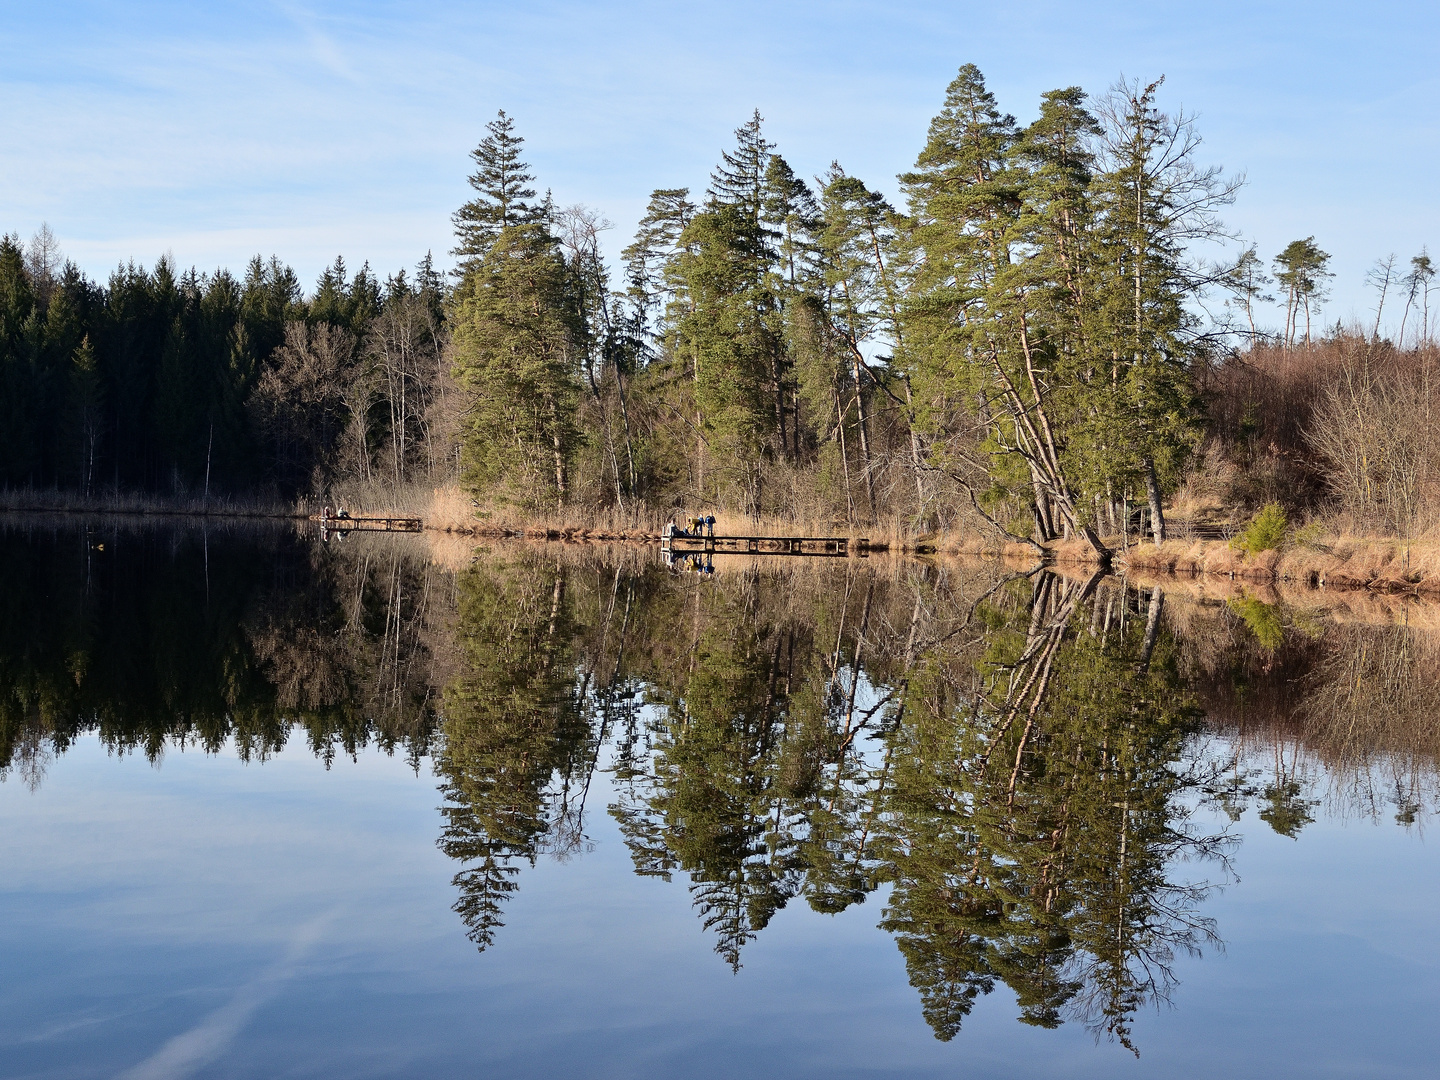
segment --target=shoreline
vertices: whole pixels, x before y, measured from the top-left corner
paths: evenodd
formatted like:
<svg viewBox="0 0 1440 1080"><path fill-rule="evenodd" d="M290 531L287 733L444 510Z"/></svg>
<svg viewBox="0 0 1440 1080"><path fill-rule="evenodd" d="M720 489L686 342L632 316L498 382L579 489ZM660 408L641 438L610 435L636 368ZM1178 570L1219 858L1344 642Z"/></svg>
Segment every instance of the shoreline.
<svg viewBox="0 0 1440 1080"><path fill-rule="evenodd" d="M1379 536L1330 535L1311 538L1252 555L1237 551L1224 539L1170 539L1159 545L1146 541L1115 550L1109 572L1124 576L1135 574L1164 578L1227 581L1259 586L1282 584L1303 589L1440 596L1440 540L1411 541ZM983 534L931 534L905 539L892 528L833 530L835 535L858 541L867 530L869 552L918 558L959 557L1000 559L1012 563L1098 569L1101 564L1087 545L1078 539L1049 543L1039 553L1030 545ZM0 505L0 515L236 521L305 521L313 516L305 505L286 506L225 503L200 506L186 500L121 496L80 505L61 496L52 501L32 498L19 505ZM422 520L422 531L463 539L602 544L659 545L663 533L651 523L579 525L568 522L488 522L436 506L404 514ZM768 536L819 535L815 523L774 521L749 524L748 529ZM367 508L367 513L380 514L392 511Z"/></svg>

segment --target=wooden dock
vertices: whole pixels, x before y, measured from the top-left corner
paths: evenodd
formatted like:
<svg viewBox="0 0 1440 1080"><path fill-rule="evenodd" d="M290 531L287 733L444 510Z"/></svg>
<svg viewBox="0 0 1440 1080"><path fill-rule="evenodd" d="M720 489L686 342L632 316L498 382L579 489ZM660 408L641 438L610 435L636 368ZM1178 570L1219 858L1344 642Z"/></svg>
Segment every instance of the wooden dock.
<svg viewBox="0 0 1440 1080"><path fill-rule="evenodd" d="M674 535L662 539L662 550L678 553L722 553L832 557L869 556L869 538L823 537Z"/></svg>
<svg viewBox="0 0 1440 1080"><path fill-rule="evenodd" d="M424 526L421 518L412 518L369 516L344 516L322 514L312 515L311 519L320 523L322 536L331 532L374 531L420 532Z"/></svg>

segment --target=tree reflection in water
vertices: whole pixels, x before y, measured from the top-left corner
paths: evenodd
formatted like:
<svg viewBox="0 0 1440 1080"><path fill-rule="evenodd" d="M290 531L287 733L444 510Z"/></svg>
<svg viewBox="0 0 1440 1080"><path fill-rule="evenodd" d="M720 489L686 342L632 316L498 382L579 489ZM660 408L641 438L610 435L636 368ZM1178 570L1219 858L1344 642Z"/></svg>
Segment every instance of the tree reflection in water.
<svg viewBox="0 0 1440 1080"><path fill-rule="evenodd" d="M323 549L279 533L117 533L55 527L47 537L0 532L0 773L40 784L46 760L89 731L119 753L188 745L264 758L299 729L322 760L372 744L434 765L443 798L440 849L457 862L455 908L480 950L494 943L525 867L544 854L564 860L591 848L587 815L605 809L615 819L638 874L684 881L722 960L738 970L745 947L792 900L831 914L882 895L879 925L894 936L936 1036L952 1039L980 997L1007 986L1028 1025L1080 1024L1131 1047L1131 1017L1172 994L1175 958L1220 944L1203 900L1227 875L1231 837L1199 829L1193 812L1217 806L1236 821L1249 806L1277 833L1300 836L1319 802L1413 825L1438 801L1440 649L1415 608L1370 625L1310 615L1249 594L1226 604L1000 567L887 560L730 561L705 578L672 575L647 551L520 546L483 551L457 571L436 566L421 540L396 538Z"/></svg>
<svg viewBox="0 0 1440 1080"><path fill-rule="evenodd" d="M839 575L749 571L676 586L655 573L483 560L461 577L459 632L467 667L445 696L446 852L466 861L457 908L482 948L492 941L516 868L576 821L573 792L586 790L621 701L625 703L613 769L620 794L611 808L640 875L682 874L721 957L738 969L744 945L787 903L802 894L816 911L837 912L890 885L882 926L895 935L936 1034L952 1038L977 997L1003 981L1017 994L1025 1022L1049 1027L1073 1018L1126 1042L1134 1010L1169 995L1174 956L1217 940L1198 907L1212 884L1174 878L1180 866L1213 863L1222 876L1226 840L1190 829L1191 794L1213 781L1206 759L1191 752L1199 711L1184 686L1157 590L1138 611L1120 588L1040 574L1012 580L931 575L911 566L889 577L849 565ZM585 645L616 634L626 643L601 661Z"/></svg>

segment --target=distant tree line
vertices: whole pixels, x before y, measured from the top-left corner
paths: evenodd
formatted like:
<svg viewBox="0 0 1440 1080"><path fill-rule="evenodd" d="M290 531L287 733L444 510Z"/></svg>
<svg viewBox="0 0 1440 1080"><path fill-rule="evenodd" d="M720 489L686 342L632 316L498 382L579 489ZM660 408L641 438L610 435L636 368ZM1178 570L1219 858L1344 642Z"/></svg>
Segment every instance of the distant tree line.
<svg viewBox="0 0 1440 1080"><path fill-rule="evenodd" d="M322 489L337 478L381 476L399 482L443 468L447 452L435 435L445 379L445 284L427 256L411 278L403 270L381 283L366 265L351 277L341 258L323 272L312 295L306 297L293 270L276 259L254 258L243 274L181 272L165 257L151 271L132 263L119 267L103 287L60 259L50 231L44 227L26 248L16 236L0 237L0 486L61 487L92 493L102 488L154 492L269 492L285 497Z"/></svg>

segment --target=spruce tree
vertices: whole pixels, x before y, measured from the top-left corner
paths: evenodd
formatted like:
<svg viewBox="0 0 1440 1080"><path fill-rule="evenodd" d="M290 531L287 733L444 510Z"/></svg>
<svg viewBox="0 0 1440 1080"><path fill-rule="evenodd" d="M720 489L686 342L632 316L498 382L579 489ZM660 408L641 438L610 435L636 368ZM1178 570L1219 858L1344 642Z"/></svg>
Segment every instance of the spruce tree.
<svg viewBox="0 0 1440 1080"><path fill-rule="evenodd" d="M462 425L464 481L473 493L534 508L566 502L571 461L583 438L575 417L580 393L581 331L568 269L557 242L543 224L531 223L503 228L491 249L471 265L456 292L454 315L454 375L470 398Z"/></svg>
<svg viewBox="0 0 1440 1080"><path fill-rule="evenodd" d="M756 109L750 121L736 130L736 149L722 153L722 163L713 171L706 212L710 216L704 229L694 233L722 246L709 249L707 258L723 258L732 264L723 271L728 309L712 326L730 321L747 340L741 351L749 354L736 371L736 377L748 383L752 361L762 369L761 390L770 401L773 422L759 424L748 421L742 426L751 432L765 430L781 457L794 450L787 420L793 409L787 404L791 380L789 357L785 348L782 296L778 295L772 278L777 262L776 242L780 236L767 217L767 206L787 208L795 196L792 185L781 193L768 185L774 146L762 136L762 118ZM754 499L758 499L759 472L752 467L750 484ZM692 289L691 300L696 305L699 325L709 317L698 311L700 301ZM773 177L782 181L787 165ZM703 264L693 261L687 264L694 270ZM752 501L752 511L758 512L758 502Z"/></svg>
<svg viewBox="0 0 1440 1080"><path fill-rule="evenodd" d="M1202 167L1194 160L1200 141L1191 116L1165 114L1155 106L1160 80L1143 87L1138 82L1116 85L1101 104L1100 168L1092 187L1097 219L1094 229L1093 284L1087 302L1096 312L1092 345L1097 368L1109 376L1094 385L1107 394L1102 421L1115 435L1105 447L1110 469L1127 470L1144 485L1156 543L1164 538L1163 491L1177 482L1181 468L1200 436L1200 412L1190 367L1203 343L1196 338L1197 317L1188 305L1221 275L1197 262L1187 251L1189 244L1229 238L1218 216L1219 208L1231 202L1241 180L1224 178L1218 167Z"/></svg>
<svg viewBox="0 0 1440 1080"><path fill-rule="evenodd" d="M471 154L477 170L467 180L478 195L463 204L452 217L458 243L451 253L460 257L462 270L487 253L505 228L543 221L545 207L532 204L537 192L531 185L534 178L520 155L524 139L514 133L513 120L501 109L496 119L486 125L488 134Z"/></svg>
<svg viewBox="0 0 1440 1080"><path fill-rule="evenodd" d="M39 392L35 351L35 297L25 266L23 249L17 236L0 235L0 483L24 485L35 481L35 425Z"/></svg>
<svg viewBox="0 0 1440 1080"><path fill-rule="evenodd" d="M103 387L96 352L87 333L74 352L68 390L69 413L66 419L70 445L70 456L73 471L67 470L67 475L75 477L82 493L87 497L91 494L95 481L103 419Z"/></svg>
<svg viewBox="0 0 1440 1080"><path fill-rule="evenodd" d="M739 484L748 513L757 514L760 506L760 459L778 428L778 390L774 380L775 358L784 345L772 319L770 297L765 281L754 273L757 238L753 223L742 205L720 204L699 213L685 231L676 269L691 305L678 327L678 350L689 363L700 428L709 445L703 456L713 459L713 467Z"/></svg>
<svg viewBox="0 0 1440 1080"><path fill-rule="evenodd" d="M750 120L735 131L736 145L734 151L722 151L722 162L713 170L707 195L711 203L737 207L752 229L760 235L766 208L766 177L774 144L764 138L762 130L763 119L757 109ZM767 244L756 249L755 258L760 259L771 255ZM766 239L772 239L774 234L768 234Z"/></svg>

